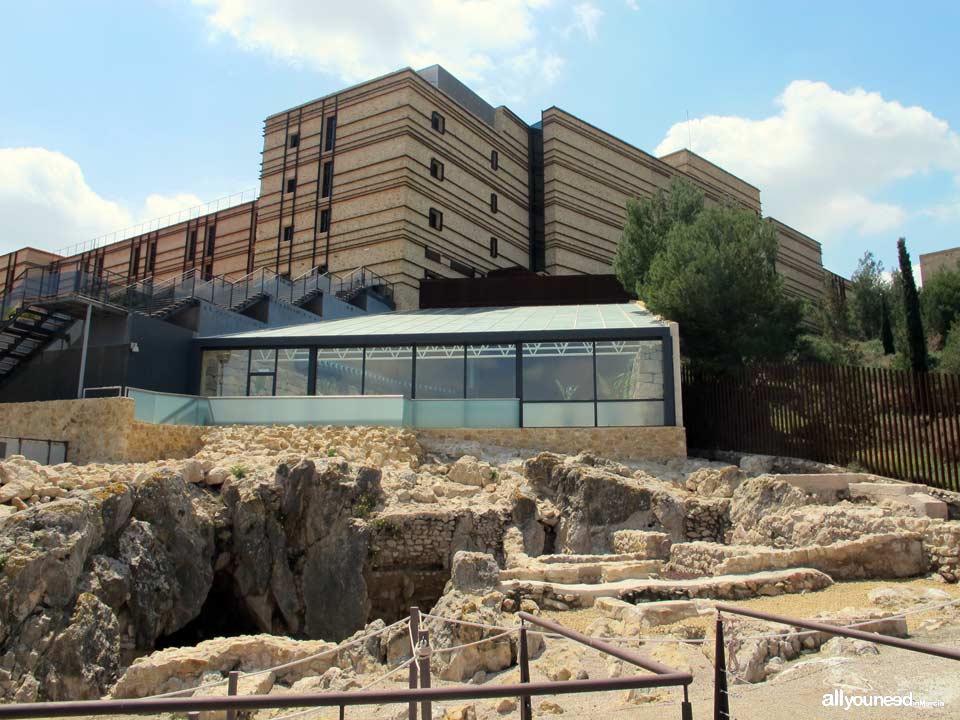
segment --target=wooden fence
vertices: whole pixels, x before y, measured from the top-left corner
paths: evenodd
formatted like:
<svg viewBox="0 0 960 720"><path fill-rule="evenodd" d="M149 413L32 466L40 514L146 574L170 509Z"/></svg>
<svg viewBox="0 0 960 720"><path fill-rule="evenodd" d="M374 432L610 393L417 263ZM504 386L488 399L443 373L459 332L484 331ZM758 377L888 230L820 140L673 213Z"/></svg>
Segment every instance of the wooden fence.
<svg viewBox="0 0 960 720"><path fill-rule="evenodd" d="M736 451L804 458L822 462L861 468L882 475L960 492L960 376L936 373L916 374L910 372L813 364L753 364L734 372L721 374L683 369L683 406L689 448Z"/></svg>

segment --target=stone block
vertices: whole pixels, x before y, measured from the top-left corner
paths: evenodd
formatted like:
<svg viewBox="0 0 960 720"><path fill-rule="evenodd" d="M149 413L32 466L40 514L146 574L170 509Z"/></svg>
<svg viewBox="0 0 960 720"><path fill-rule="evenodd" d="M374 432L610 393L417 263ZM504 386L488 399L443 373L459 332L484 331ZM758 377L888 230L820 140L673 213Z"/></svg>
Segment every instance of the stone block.
<svg viewBox="0 0 960 720"><path fill-rule="evenodd" d="M892 502L904 505L912 509L916 516L947 520L949 512L947 504L926 493L924 486L910 483L895 483L859 482L848 485L851 498L862 499L877 503L884 502Z"/></svg>

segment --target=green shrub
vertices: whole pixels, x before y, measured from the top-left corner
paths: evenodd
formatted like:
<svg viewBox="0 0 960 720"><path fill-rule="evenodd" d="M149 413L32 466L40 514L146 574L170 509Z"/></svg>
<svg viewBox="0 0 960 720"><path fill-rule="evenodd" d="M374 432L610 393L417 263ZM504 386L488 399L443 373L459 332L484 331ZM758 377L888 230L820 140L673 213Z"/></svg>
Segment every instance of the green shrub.
<svg viewBox="0 0 960 720"><path fill-rule="evenodd" d="M843 366L852 365L859 365L863 363L863 355L857 345L850 343L845 343L830 339L825 336L805 334L799 337L797 343L797 360L803 362L817 362Z"/></svg>
<svg viewBox="0 0 960 720"><path fill-rule="evenodd" d="M237 464L229 468L230 473L236 480L243 479L248 474L248 470L245 466Z"/></svg>
<svg viewBox="0 0 960 720"><path fill-rule="evenodd" d="M326 452L327 457L336 457L338 454L338 450L336 447L332 447L327 449L327 454Z"/></svg>
<svg viewBox="0 0 960 720"><path fill-rule="evenodd" d="M953 322L949 331L942 351L940 355L939 368L944 372L960 374L960 318Z"/></svg>
<svg viewBox="0 0 960 720"><path fill-rule="evenodd" d="M364 519L372 512L376 504L376 499L372 496L368 494L363 494L357 498L353 505L352 510L353 517Z"/></svg>

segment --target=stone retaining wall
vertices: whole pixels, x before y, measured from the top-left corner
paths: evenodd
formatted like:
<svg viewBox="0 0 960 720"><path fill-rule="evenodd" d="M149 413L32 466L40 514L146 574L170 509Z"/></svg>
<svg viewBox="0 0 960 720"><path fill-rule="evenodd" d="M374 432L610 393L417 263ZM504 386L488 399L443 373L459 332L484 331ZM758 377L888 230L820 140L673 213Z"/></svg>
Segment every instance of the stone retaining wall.
<svg viewBox="0 0 960 720"><path fill-rule="evenodd" d="M369 521L368 552L368 567L373 571L406 567L427 567L449 569L454 553L460 550L480 551L495 555L499 559L503 560L503 536L508 518L503 514L490 510L480 514L468 510L386 514Z"/></svg>
<svg viewBox="0 0 960 720"><path fill-rule="evenodd" d="M77 464L97 462L139 462L157 459L176 459L189 457L200 449L202 436L209 429L201 427L169 425L156 425L137 422L134 416L134 401L129 398L109 398L83 399L0 404L0 435L11 437L27 437L68 442L67 461Z"/></svg>
<svg viewBox="0 0 960 720"><path fill-rule="evenodd" d="M573 455L586 451L604 458L626 461L633 460L662 460L686 457L686 440L684 427L620 427L598 428L580 428L536 428L422 429L417 431L419 442L429 450L442 450L462 442L516 449L531 449L535 452L547 451L562 454Z"/></svg>
<svg viewBox="0 0 960 720"><path fill-rule="evenodd" d="M669 567L674 571L704 576L743 574L799 567L813 568L826 573L835 580L912 577L926 573L928 566L920 534L913 532L868 535L855 540L837 542L829 545L782 549L760 546L738 545L725 545L708 542L676 543L671 548Z"/></svg>

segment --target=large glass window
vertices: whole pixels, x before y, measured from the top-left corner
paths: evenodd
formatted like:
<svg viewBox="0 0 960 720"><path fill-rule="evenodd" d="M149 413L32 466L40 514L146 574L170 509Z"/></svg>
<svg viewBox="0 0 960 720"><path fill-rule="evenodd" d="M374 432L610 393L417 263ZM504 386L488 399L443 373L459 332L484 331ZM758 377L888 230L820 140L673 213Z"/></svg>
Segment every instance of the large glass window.
<svg viewBox="0 0 960 720"><path fill-rule="evenodd" d="M282 349L278 351L276 370L276 387L275 394L279 396L302 396L307 394L308 389L310 349Z"/></svg>
<svg viewBox="0 0 960 720"><path fill-rule="evenodd" d="M597 396L599 400L642 400L663 398L663 360L662 341L658 340L632 341L602 341L596 343Z"/></svg>
<svg viewBox="0 0 960 720"><path fill-rule="evenodd" d="M434 399L451 398L462 399L464 395L464 348L461 344L450 346L418 346L416 352L416 387L415 396L419 399Z"/></svg>
<svg viewBox="0 0 960 720"><path fill-rule="evenodd" d="M274 389L277 360L277 349L259 349L250 350L250 376L247 394L251 396L270 396L274 394Z"/></svg>
<svg viewBox="0 0 960 720"><path fill-rule="evenodd" d="M249 390L248 395L252 397L263 396L272 396L274 393L274 374L259 374L257 375L250 375L249 382Z"/></svg>
<svg viewBox="0 0 960 720"><path fill-rule="evenodd" d="M516 379L516 346L511 344L492 345L472 345L467 347L467 378L466 397L471 398L517 398Z"/></svg>
<svg viewBox="0 0 960 720"><path fill-rule="evenodd" d="M412 376L412 347L408 346L401 347L377 347L367 348L366 353L364 385L364 395L402 395L409 398L411 394Z"/></svg>
<svg viewBox="0 0 960 720"><path fill-rule="evenodd" d="M523 397L525 401L590 401L594 399L593 364L593 348L591 342L542 342L538 343L524 343L523 348Z"/></svg>
<svg viewBox="0 0 960 720"><path fill-rule="evenodd" d="M316 395L362 395L363 359L363 348L321 348L317 350L316 389Z"/></svg>
<svg viewBox="0 0 960 720"><path fill-rule="evenodd" d="M249 367L249 350L217 350L203 352L202 365L201 394L208 396L241 396L246 395L248 371Z"/></svg>

